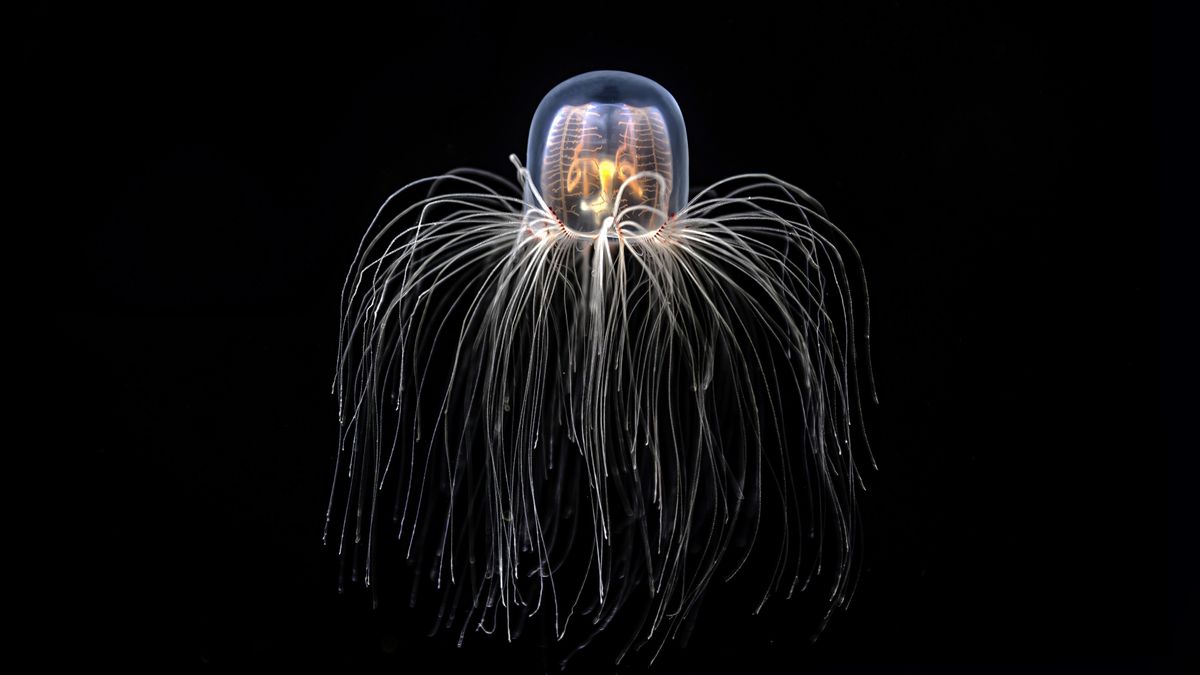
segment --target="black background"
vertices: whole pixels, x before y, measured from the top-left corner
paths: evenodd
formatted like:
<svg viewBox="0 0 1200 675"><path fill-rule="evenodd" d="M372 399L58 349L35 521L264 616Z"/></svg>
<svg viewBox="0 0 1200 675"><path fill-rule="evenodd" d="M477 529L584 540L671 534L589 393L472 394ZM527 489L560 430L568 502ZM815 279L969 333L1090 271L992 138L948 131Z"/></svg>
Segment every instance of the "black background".
<svg viewBox="0 0 1200 675"><path fill-rule="evenodd" d="M51 657L120 662L389 665L392 671L494 667L540 673L540 646L476 637L460 650L424 636L426 616L387 596L377 611L362 592L336 593L336 558L319 540L337 432L332 384L339 286L359 237L383 197L409 180L464 165L509 173L508 153L523 155L530 116L543 94L566 77L597 68L627 69L655 79L675 95L688 122L694 187L746 170L771 172L811 191L859 246L870 281L874 361L881 404L866 415L880 469L870 473L864 503L865 567L855 603L813 644L791 618L806 596L752 620L718 591L704 607L691 644L668 651L657 669L839 672L1061 669L1072 664L1121 671L1158 663L1167 649L1165 447L1158 376L1160 305L1151 165L1149 15L1100 9L1054 14L952 4L848 10L837 4L768 11L745 4L660 10L613 4L542 10L434 4L384 15L338 11L36 13L21 43L19 87L29 115L13 130L23 170L17 189L33 203L51 255L35 282L53 308L45 397L58 412L44 432L56 467L48 481L69 514L44 524L60 535L45 566Z"/></svg>

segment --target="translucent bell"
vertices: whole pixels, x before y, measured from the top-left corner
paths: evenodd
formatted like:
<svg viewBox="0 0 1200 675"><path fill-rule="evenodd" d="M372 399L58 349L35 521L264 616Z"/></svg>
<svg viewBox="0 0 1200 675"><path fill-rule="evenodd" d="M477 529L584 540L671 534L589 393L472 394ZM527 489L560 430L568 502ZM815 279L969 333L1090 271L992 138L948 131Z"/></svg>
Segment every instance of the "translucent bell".
<svg viewBox="0 0 1200 675"><path fill-rule="evenodd" d="M571 231L590 236L603 231L614 237L617 230L631 234L655 230L686 204L688 193L688 165L686 131L680 110L672 95L654 81L624 71L594 71L568 79L551 90L537 107L530 130L527 163L531 179L525 190L530 206L540 206L531 192L535 188L558 221Z"/></svg>

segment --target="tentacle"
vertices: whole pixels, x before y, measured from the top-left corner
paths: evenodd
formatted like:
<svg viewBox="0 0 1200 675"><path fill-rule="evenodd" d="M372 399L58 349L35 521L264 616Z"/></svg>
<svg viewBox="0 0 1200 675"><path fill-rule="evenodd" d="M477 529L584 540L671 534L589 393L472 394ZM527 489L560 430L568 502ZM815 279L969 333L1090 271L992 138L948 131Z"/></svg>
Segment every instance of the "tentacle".
<svg viewBox="0 0 1200 675"><path fill-rule="evenodd" d="M650 659L694 617L713 579L730 579L758 558L768 571L755 611L772 595L827 580L829 612L848 603L854 586L860 454L869 452L861 430L862 394L873 396L869 365L865 283L857 253L815 200L793 185L759 173L729 178L702 192L677 214L653 213L661 227L645 231L623 210L595 233L574 232L557 220L516 159L518 183L469 169L414 182L389 197L364 235L343 288L335 392L342 434L326 518L326 536L368 587L378 572L379 536L391 536L440 598L435 627L503 633L510 639L543 610L559 639L583 646L632 604L645 610L624 650L647 648Z"/></svg>

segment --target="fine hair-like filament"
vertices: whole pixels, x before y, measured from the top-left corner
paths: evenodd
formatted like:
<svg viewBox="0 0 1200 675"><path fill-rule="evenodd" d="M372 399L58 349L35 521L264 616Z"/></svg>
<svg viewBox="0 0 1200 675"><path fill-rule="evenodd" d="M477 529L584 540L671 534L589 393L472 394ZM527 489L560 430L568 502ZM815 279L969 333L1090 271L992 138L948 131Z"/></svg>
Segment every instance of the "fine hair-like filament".
<svg viewBox="0 0 1200 675"><path fill-rule="evenodd" d="M773 594L789 595L819 578L829 610L847 604L854 587L860 466L869 453L859 427L862 396L872 394L857 372L866 370L867 311L858 255L815 200L797 187L765 174L729 177L694 196L682 211L646 220L624 210L594 234L571 231L545 204L514 157L521 183L468 169L412 183L388 198L360 244L343 289L336 380L341 438L325 536L346 557L353 577L372 586L381 538L392 537L439 600L435 627L465 634L475 630L515 637L530 618L544 613L557 638L582 646L626 609L633 629L622 649L649 646L652 655L692 617L712 581L731 578L753 560L762 568L761 594L748 603L754 612ZM635 223L662 222L650 231Z"/></svg>

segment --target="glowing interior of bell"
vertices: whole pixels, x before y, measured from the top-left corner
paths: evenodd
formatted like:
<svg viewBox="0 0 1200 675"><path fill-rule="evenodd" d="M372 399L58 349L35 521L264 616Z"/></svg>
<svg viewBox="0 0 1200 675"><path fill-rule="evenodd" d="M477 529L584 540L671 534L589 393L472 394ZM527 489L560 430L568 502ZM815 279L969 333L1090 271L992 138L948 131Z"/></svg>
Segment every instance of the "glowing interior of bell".
<svg viewBox="0 0 1200 675"><path fill-rule="evenodd" d="M531 127L528 160L531 180L545 204L566 228L582 233L651 231L657 228L687 201L687 157L686 134L678 105L665 89L644 77L616 71L598 71L569 79L549 93L539 107Z"/></svg>

